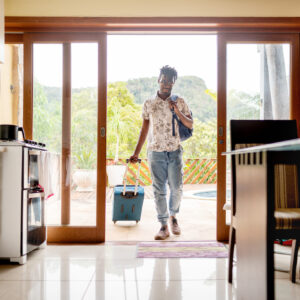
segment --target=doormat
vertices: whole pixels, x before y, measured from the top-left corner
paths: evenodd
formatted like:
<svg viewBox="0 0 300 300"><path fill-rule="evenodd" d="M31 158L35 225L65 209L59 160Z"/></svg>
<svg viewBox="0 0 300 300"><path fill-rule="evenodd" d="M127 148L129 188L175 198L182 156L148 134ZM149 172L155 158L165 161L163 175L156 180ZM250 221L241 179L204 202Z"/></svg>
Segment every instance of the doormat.
<svg viewBox="0 0 300 300"><path fill-rule="evenodd" d="M142 242L138 244L137 253L137 258L228 258L228 251L223 244L218 242L212 241L199 241L197 242Z"/></svg>

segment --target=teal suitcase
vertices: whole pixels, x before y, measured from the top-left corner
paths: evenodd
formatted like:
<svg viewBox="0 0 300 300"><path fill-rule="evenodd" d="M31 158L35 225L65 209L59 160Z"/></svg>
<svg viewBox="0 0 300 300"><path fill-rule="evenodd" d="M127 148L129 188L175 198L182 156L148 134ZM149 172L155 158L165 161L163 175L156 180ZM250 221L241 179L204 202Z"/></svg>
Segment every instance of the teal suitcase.
<svg viewBox="0 0 300 300"><path fill-rule="evenodd" d="M136 178L136 185L126 185L126 177L128 169L129 164L129 160L127 160L127 165L123 180L124 184L115 186L114 189L113 207L112 214L112 220L115 224L118 221L125 221L132 220L138 222L141 218L142 209L144 198L144 188L139 185L139 176L141 164L141 160L139 158L138 162L139 166Z"/></svg>

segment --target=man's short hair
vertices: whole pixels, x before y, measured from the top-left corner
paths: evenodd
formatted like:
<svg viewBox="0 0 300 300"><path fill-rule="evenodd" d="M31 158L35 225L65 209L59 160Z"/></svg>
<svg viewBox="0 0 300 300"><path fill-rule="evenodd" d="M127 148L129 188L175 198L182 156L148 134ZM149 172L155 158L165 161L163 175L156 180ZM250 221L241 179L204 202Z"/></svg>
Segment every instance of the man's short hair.
<svg viewBox="0 0 300 300"><path fill-rule="evenodd" d="M174 82L176 81L177 77L177 73L176 69L169 66L170 65L167 65L163 66L160 70L159 81L160 79L164 74L168 79L170 79Z"/></svg>

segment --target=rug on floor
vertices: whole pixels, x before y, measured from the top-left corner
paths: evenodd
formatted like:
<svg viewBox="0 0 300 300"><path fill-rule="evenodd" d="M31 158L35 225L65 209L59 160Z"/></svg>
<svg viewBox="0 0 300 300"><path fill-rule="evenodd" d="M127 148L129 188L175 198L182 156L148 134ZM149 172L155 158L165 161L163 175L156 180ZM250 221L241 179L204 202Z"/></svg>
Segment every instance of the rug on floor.
<svg viewBox="0 0 300 300"><path fill-rule="evenodd" d="M198 241L196 242L142 242L137 245L137 258L228 258L228 251L223 244L215 241Z"/></svg>

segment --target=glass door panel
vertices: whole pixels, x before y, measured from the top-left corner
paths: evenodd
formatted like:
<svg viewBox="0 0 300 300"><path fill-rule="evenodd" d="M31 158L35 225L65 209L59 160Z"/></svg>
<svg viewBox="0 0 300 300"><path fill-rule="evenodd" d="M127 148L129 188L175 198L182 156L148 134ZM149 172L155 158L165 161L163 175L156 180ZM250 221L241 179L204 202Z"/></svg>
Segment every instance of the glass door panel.
<svg viewBox="0 0 300 300"><path fill-rule="evenodd" d="M47 225L57 225L61 224L61 174L62 124L62 44L34 44L33 47L33 121L33 140L39 142L45 143L50 154L43 158L49 161L48 167L52 169L45 171L51 173L51 178L44 178L43 187L45 190L45 199L46 207L45 212Z"/></svg>
<svg viewBox="0 0 300 300"><path fill-rule="evenodd" d="M71 43L71 84L72 88L71 93L71 170L71 218L70 216L71 225L82 226L96 226L96 194L97 172L97 125L98 97L97 93L98 73L98 43Z"/></svg>
<svg viewBox="0 0 300 300"><path fill-rule="evenodd" d="M269 119L290 119L290 44L258 43L234 44L227 44L227 105L227 135L226 150L230 152L230 119L236 119L258 120ZM231 180L230 157L227 155L226 168L226 199L230 202L231 194ZM230 220L230 212L226 217L226 221Z"/></svg>
<svg viewBox="0 0 300 300"><path fill-rule="evenodd" d="M74 33L53 35L41 34L28 34L24 44L24 54L25 58L24 71L26 82L24 86L24 105L27 109L24 113L26 123L24 127L32 139L45 143L50 157L47 166L51 175L45 181L45 192L47 235L47 241L56 243L73 242L105 242L105 197L106 113L106 63L107 59L106 46L106 34L92 33L85 35ZM104 109L99 111L98 104ZM98 140L98 135L101 127L101 134Z"/></svg>

